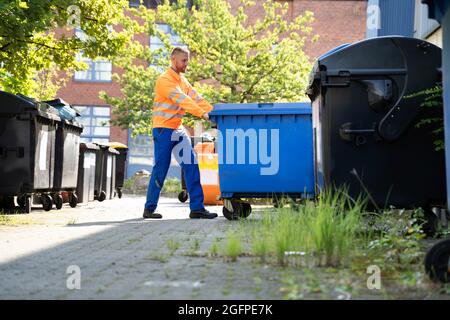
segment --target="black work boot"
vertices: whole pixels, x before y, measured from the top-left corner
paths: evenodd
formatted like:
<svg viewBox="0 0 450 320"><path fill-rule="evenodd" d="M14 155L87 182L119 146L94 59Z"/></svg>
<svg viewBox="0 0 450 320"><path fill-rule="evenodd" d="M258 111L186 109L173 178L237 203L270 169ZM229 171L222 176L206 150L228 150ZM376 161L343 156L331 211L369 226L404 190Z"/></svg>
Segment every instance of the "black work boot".
<svg viewBox="0 0 450 320"><path fill-rule="evenodd" d="M191 211L189 217L192 219L212 219L217 217L218 216L216 213L212 213L205 209L201 209L203 210L193 211Z"/></svg>
<svg viewBox="0 0 450 320"><path fill-rule="evenodd" d="M144 218L161 219L162 217L162 215L154 212L154 211L148 209L144 209L143 218L146 219Z"/></svg>

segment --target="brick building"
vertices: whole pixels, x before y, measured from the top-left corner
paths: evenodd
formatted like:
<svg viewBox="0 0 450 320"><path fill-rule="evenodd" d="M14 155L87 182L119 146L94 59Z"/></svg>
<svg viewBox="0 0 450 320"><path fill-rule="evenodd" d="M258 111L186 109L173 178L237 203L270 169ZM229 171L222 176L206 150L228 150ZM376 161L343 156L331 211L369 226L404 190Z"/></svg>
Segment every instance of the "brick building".
<svg viewBox="0 0 450 320"><path fill-rule="evenodd" d="M98 142L117 141L130 146L127 171L127 178L138 170L144 168L151 171L153 152L150 138L142 136L132 139L127 130L123 130L117 127L108 125L111 118L110 107L97 96L100 91L105 91L111 95L120 95L120 86L111 80L111 75L119 70L108 61L95 61L85 60L89 66L89 70L75 73L65 86L59 90L58 96L75 106L83 113L82 121L85 127L81 140ZM315 20L312 25L313 33L319 35L319 40L315 43L310 42L305 44L305 51L312 60L331 49L343 43L353 42L364 39L366 35L366 18L367 0L282 0L289 4L288 19L293 19L307 10L314 12ZM249 13L248 23L252 23L263 16L264 12L262 5L263 1L256 1L256 6ZM149 38L141 37L140 41L153 47L161 45L159 38ZM167 176L180 176L179 170L174 162ZM240 0L227 0L230 4L233 12L239 6ZM154 8L157 4L158 0L147 0L146 5ZM170 30L166 25L160 24L159 28L170 34ZM177 36L172 34L171 39L174 45L178 43ZM130 5L136 5L139 1L130 0ZM83 33L78 29L79 37Z"/></svg>

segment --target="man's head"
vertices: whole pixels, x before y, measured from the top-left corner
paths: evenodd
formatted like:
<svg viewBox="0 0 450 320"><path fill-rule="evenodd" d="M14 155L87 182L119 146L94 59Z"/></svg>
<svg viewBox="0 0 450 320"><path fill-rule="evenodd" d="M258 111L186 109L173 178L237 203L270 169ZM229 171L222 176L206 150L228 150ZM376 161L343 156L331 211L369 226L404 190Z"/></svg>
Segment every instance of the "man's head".
<svg viewBox="0 0 450 320"><path fill-rule="evenodd" d="M184 73L186 70L189 60L189 51L186 49L180 47L176 47L172 50L171 57L171 65L174 70L178 73Z"/></svg>

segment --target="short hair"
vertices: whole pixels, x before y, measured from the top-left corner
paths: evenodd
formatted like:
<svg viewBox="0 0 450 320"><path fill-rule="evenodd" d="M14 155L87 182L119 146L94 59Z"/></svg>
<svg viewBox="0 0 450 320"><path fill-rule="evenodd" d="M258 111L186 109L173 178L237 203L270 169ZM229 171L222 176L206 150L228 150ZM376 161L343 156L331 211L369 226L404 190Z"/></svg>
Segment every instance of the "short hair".
<svg viewBox="0 0 450 320"><path fill-rule="evenodd" d="M172 51L171 56L172 58L175 54L176 55L179 53L184 53L189 55L190 53L188 49L180 47L175 47Z"/></svg>

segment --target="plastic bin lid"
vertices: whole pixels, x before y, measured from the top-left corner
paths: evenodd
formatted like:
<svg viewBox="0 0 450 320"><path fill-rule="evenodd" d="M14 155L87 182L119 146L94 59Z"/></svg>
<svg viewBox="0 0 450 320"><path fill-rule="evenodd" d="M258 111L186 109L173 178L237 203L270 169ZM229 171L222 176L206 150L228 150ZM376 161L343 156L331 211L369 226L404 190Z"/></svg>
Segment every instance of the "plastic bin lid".
<svg viewBox="0 0 450 320"><path fill-rule="evenodd" d="M109 146L115 149L128 149L128 146L122 143L118 142L112 142L108 143Z"/></svg>
<svg viewBox="0 0 450 320"><path fill-rule="evenodd" d="M42 102L46 103L53 107L58 108L67 107L73 110L76 116L77 117L81 116L81 113L75 108L74 108L68 103L62 99L61 98L57 98L52 100L42 101Z"/></svg>
<svg viewBox="0 0 450 320"><path fill-rule="evenodd" d="M317 60L325 59L324 58L341 50L342 50L351 45L351 43L344 43L346 44L339 45L339 46L332 49L317 58Z"/></svg>
<svg viewBox="0 0 450 320"><path fill-rule="evenodd" d="M80 143L80 150L99 150L100 148L97 144L91 143Z"/></svg>
<svg viewBox="0 0 450 320"><path fill-rule="evenodd" d="M0 113L13 114L32 113L30 114L38 115L44 118L59 121L60 119L57 112L49 105L45 103L40 102L30 97L20 94L14 94L4 91L0 91Z"/></svg>
<svg viewBox="0 0 450 320"><path fill-rule="evenodd" d="M277 115L284 114L288 115L297 114L311 114L311 102L296 102L294 103L255 103L241 104L237 103L225 104L218 104L214 105L214 109L209 114L210 116L229 115Z"/></svg>
<svg viewBox="0 0 450 320"><path fill-rule="evenodd" d="M96 145L101 149L108 151L110 153L116 154L120 154L120 152L113 148L109 146L109 142L108 144L97 143L93 143Z"/></svg>

